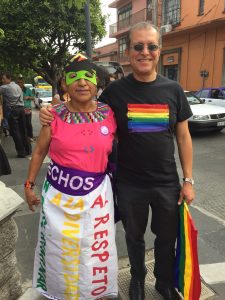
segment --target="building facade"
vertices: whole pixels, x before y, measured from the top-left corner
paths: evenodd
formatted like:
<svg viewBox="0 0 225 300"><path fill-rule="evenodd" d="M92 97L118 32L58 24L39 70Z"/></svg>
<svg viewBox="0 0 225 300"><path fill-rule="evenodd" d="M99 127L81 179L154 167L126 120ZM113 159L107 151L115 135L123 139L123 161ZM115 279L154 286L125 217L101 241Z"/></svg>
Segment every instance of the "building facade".
<svg viewBox="0 0 225 300"><path fill-rule="evenodd" d="M125 55L126 43L128 33L130 26L136 23L143 21L148 21L157 25L158 16L157 15L158 8L157 6L158 0L115 0L109 4L109 7L117 9L117 23L110 25L109 32L109 38L116 38L117 42L112 46L114 47L116 43L116 52L114 50L114 59L119 62L120 62L123 67L125 74L127 74L131 72L130 64ZM96 51L92 58L95 60L101 60L104 55L105 60L111 56L112 50L105 46L94 50Z"/></svg>
<svg viewBox="0 0 225 300"><path fill-rule="evenodd" d="M114 46L114 59L120 62L123 66L126 74L130 72L130 66L124 53L128 31L131 25L140 21L147 21L151 22L159 27L162 34L162 48L159 66L159 72L164 75L180 83L184 89L194 91L204 87L212 87L225 86L225 0L125 0L114 0L109 6L117 9L117 23L110 25L110 37L116 38L117 42Z"/></svg>

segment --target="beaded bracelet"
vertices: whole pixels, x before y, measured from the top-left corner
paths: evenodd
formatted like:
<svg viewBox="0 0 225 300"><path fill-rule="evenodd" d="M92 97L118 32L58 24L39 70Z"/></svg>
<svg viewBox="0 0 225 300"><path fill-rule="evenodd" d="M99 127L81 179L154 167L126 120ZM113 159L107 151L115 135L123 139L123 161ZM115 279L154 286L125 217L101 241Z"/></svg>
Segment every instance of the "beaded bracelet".
<svg viewBox="0 0 225 300"><path fill-rule="evenodd" d="M24 184L24 187L28 189L33 189L35 185L35 183L31 181L27 180L26 180Z"/></svg>

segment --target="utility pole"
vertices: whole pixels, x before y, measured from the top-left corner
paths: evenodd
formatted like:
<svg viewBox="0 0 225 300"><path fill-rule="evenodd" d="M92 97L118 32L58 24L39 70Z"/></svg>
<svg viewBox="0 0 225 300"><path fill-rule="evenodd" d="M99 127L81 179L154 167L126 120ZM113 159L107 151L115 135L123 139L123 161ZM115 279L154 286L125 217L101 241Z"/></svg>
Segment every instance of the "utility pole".
<svg viewBox="0 0 225 300"><path fill-rule="evenodd" d="M89 59L90 58L92 57L92 53L91 36L91 30L90 13L90 4L89 0L86 0L85 8L85 12L86 28L86 53Z"/></svg>

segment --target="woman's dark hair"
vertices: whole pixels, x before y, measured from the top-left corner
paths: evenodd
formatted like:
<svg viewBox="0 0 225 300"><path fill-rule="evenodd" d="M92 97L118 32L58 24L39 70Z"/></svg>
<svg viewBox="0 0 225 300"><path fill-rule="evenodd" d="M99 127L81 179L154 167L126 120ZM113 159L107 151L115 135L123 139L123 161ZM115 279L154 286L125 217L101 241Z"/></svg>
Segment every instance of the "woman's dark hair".
<svg viewBox="0 0 225 300"><path fill-rule="evenodd" d="M110 82L110 75L108 71L102 66L98 65L95 65L95 67L97 78L97 86L98 90L100 88L104 89Z"/></svg>
<svg viewBox="0 0 225 300"><path fill-rule="evenodd" d="M7 79L12 80L12 77L10 73L8 72L4 72L6 73L2 73L2 78L4 75Z"/></svg>
<svg viewBox="0 0 225 300"><path fill-rule="evenodd" d="M65 92L62 87L62 81L64 81L64 77L60 77L58 81L57 82L57 91L60 97L61 102L62 101L66 101L65 100L63 97L63 96L65 93Z"/></svg>

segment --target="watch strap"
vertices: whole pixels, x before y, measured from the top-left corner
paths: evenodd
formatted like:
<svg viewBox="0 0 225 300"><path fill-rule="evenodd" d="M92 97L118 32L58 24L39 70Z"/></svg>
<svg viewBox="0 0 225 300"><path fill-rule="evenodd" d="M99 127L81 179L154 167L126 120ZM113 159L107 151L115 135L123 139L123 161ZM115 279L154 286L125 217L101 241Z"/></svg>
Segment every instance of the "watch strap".
<svg viewBox="0 0 225 300"><path fill-rule="evenodd" d="M193 185L194 185L194 180L191 178L185 177L187 178L183 178L183 182L187 182Z"/></svg>

